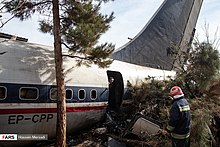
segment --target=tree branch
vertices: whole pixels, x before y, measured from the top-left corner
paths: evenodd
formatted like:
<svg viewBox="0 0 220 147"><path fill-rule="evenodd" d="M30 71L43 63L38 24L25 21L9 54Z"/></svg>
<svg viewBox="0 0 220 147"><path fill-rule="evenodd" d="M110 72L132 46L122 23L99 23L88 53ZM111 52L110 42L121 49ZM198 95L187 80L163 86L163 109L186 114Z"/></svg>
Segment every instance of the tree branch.
<svg viewBox="0 0 220 147"><path fill-rule="evenodd" d="M14 15L6 21L5 22L1 22L1 24L0 28L1 28L11 20L16 16Z"/></svg>
<svg viewBox="0 0 220 147"><path fill-rule="evenodd" d="M71 49L66 43L62 41L62 43L66 48Z"/></svg>
<svg viewBox="0 0 220 147"><path fill-rule="evenodd" d="M19 14L17 13L13 15L13 16L6 21L5 22L1 22L1 24L0 28L1 28L11 20L16 16L16 14ZM15 11L20 8L24 5L24 2L20 3L19 3L18 7L17 5L16 8L12 11ZM5 5L0 9L3 10L6 5Z"/></svg>
<svg viewBox="0 0 220 147"><path fill-rule="evenodd" d="M88 59L90 58L77 56L64 54L62 56L73 58L77 58L83 60L90 60Z"/></svg>
<svg viewBox="0 0 220 147"><path fill-rule="evenodd" d="M4 5L0 8L0 12L4 9L6 5ZM2 4L7 0L5 0L0 3Z"/></svg>
<svg viewBox="0 0 220 147"><path fill-rule="evenodd" d="M62 40L62 44L67 48L70 50L76 51L76 49L74 49L69 46L63 41ZM76 47L75 45L74 47Z"/></svg>

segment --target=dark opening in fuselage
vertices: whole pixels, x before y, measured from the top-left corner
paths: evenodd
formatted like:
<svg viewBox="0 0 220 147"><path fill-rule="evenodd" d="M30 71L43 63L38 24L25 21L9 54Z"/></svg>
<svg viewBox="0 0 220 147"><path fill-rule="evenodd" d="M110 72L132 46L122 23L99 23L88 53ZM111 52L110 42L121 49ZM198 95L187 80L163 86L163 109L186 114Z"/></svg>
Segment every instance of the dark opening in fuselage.
<svg viewBox="0 0 220 147"><path fill-rule="evenodd" d="M123 78L121 73L116 71L107 71L107 73L109 84L109 89L108 106L108 110L112 110L119 113L120 109L122 103L124 91L124 87Z"/></svg>

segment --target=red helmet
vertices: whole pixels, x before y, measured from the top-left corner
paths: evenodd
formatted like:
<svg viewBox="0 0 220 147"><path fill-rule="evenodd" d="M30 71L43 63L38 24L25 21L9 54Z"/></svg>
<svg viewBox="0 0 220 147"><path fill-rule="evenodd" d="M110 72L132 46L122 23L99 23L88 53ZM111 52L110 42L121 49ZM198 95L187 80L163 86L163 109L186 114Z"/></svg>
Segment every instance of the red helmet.
<svg viewBox="0 0 220 147"><path fill-rule="evenodd" d="M169 95L175 99L176 98L178 98L184 96L184 94L181 89L181 88L177 86L173 86L175 87L172 87L169 94L171 94Z"/></svg>

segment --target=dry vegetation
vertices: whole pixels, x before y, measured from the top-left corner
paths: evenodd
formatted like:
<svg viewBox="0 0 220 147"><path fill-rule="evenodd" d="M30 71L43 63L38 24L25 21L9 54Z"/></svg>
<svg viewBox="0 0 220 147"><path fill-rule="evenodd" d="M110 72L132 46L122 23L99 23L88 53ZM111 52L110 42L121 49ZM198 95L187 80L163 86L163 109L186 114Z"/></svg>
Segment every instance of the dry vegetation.
<svg viewBox="0 0 220 147"><path fill-rule="evenodd" d="M214 122L214 117L220 117L220 100L219 102L220 96L220 80L212 83L209 87L208 91L202 97L190 98L186 95L187 98L190 104L191 112L191 147L204 146L215 146L219 145L218 138L219 129ZM134 98L134 102L133 104L136 112L140 112L140 111L146 115L158 120L162 122L165 129L168 120L168 116L170 105L170 100L168 99L168 95L170 87L175 85L175 80L169 81L158 81L151 78L147 78L141 85L137 86L130 86L130 90L132 91ZM161 133L146 140L150 145L155 146L170 146L170 141L169 134L165 132L159 132Z"/></svg>

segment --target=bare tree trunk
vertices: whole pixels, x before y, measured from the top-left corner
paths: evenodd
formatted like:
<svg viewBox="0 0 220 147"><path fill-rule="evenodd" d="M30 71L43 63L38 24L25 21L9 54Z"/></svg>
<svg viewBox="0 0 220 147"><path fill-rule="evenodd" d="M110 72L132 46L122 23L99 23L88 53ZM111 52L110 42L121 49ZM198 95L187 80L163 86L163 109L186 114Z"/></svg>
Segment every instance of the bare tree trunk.
<svg viewBox="0 0 220 147"><path fill-rule="evenodd" d="M59 0L53 0L53 15L54 33L54 45L55 63L56 73L57 89L58 93L57 102L57 120L56 135L57 137L56 142L56 146L59 147L66 147L66 110L65 91L64 80L63 67L62 52L61 43L60 28L59 9Z"/></svg>

